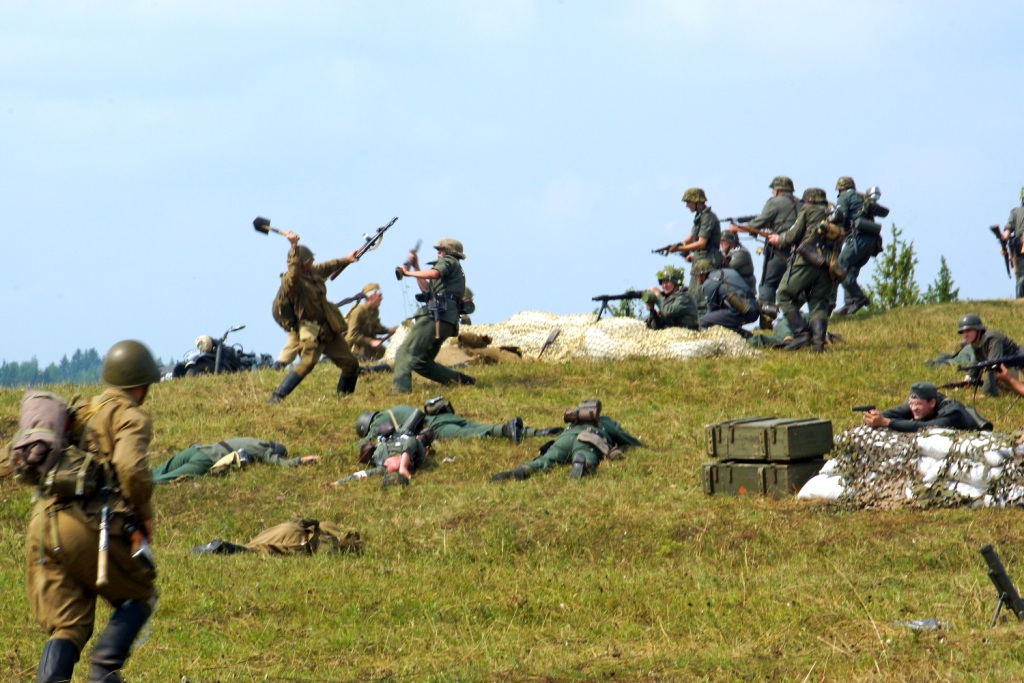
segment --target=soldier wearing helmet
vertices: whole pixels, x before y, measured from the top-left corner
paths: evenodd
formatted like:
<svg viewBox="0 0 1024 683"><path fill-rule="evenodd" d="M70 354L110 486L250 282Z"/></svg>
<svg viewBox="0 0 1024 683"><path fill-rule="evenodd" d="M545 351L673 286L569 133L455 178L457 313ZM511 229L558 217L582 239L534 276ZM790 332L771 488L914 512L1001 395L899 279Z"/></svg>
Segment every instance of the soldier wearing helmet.
<svg viewBox="0 0 1024 683"><path fill-rule="evenodd" d="M726 231L722 233L720 244L724 259L723 266L734 270L741 275L751 290L756 292L757 286L754 270L754 266L751 254L740 242L738 233Z"/></svg>
<svg viewBox="0 0 1024 683"><path fill-rule="evenodd" d="M357 260L355 251L343 257L314 264L314 254L308 247L299 244L299 235L289 230L285 235L291 244L287 260L288 268L281 278L281 289L278 295L287 301L293 318L286 331L294 333L298 339L299 363L271 394L267 403L278 403L294 390L313 370L323 355L328 358L341 370L336 391L340 394L350 394L354 392L358 378L359 364L345 339L347 330L345 321L337 307L327 297L326 281L331 275L341 271Z"/></svg>
<svg viewBox="0 0 1024 683"><path fill-rule="evenodd" d="M422 427L431 429L437 440L480 438L503 438L517 444L525 438L540 436L548 436L560 433L561 427L537 428L526 427L520 417L514 417L505 423L493 424L482 424L471 421L457 414L441 396L428 401L424 406L424 417ZM356 419L356 433L362 439L386 438L405 422L416 409L407 405L397 405L380 412L366 411ZM442 405L445 407L436 413L432 406Z"/></svg>
<svg viewBox="0 0 1024 683"><path fill-rule="evenodd" d="M837 258L840 247L839 239L829 239L818 229L824 225L827 217L827 199L824 189L808 188L802 195L802 206L792 227L783 233L772 235L767 239L771 245L786 248L795 247L796 254L782 281L777 294L779 308L785 316L794 334L793 339L784 349L795 350L811 344L815 352L822 352L827 339L827 323L834 300L836 285L830 273L830 262ZM801 300L807 300L809 311L808 316L809 324L805 322L799 311Z"/></svg>
<svg viewBox="0 0 1024 683"><path fill-rule="evenodd" d="M444 384L475 384L474 378L437 363L435 359L444 341L457 334L466 284L466 278L460 262L466 258L462 243L452 238L443 238L435 245L438 255L437 260L429 263L430 269L420 270L417 253L410 252L407 264L395 269L405 277L415 277L420 291L416 298L425 304L413 315L413 324L397 352L392 389L393 393L410 393L412 388L411 376L414 371L426 378Z"/></svg>
<svg viewBox="0 0 1024 683"><path fill-rule="evenodd" d="M699 259L706 258L717 268L722 262L720 246L721 229L719 219L707 205L707 198L703 189L694 187L686 190L682 198L688 209L695 214L691 233L673 250L682 254L687 261L695 262ZM689 284L690 294L697 306L699 314L704 312L707 306L702 297L700 286L692 275Z"/></svg>
<svg viewBox="0 0 1024 683"><path fill-rule="evenodd" d="M758 306L754 291L737 271L731 268L714 268L709 260L703 259L696 262L692 269L702 289L702 293L707 303L708 311L698 319L700 330L715 326L724 327L748 338L749 334L742 326L758 319Z"/></svg>
<svg viewBox="0 0 1024 683"><path fill-rule="evenodd" d="M649 314L646 324L650 329L662 329L668 327L681 327L693 330L698 329L698 318L696 305L688 290L683 288L686 272L681 268L670 265L661 269L657 274L660 287L655 286L642 293L641 299L647 306Z"/></svg>
<svg viewBox="0 0 1024 683"><path fill-rule="evenodd" d="M855 183L851 177L845 176L838 179L836 186L838 194L835 207L843 216L842 226L845 232L839 263L845 275L841 283L844 293L844 305L833 313L837 316L848 316L869 305L870 301L861 288L857 281L860 271L880 249L880 225L863 215L864 205L864 197L856 191Z"/></svg>
<svg viewBox="0 0 1024 683"><path fill-rule="evenodd" d="M760 214L748 223L746 227L774 234L782 233L789 229L795 221L800 205L794 196L794 185L792 180L785 176L776 176L770 184L771 196L765 204ZM762 275L757 295L758 301L767 304L775 304L777 289L786 271L790 254L788 250L778 248L770 244L766 244L763 255ZM762 317L760 325L762 329L771 329L773 320L767 317ZM729 233L735 234L739 233L739 226L730 224Z"/></svg>
<svg viewBox="0 0 1024 683"><path fill-rule="evenodd" d="M369 283L361 289L365 299L352 308L346 316L346 340L355 356L362 361L373 362L383 357L385 351L384 342L396 331L397 327L386 328L381 322L379 310L383 297L379 284Z"/></svg>
<svg viewBox="0 0 1024 683"><path fill-rule="evenodd" d="M1011 209L1008 220L1003 230L1003 237L1007 244L1013 264L1016 277L1016 298L1024 298L1024 186L1020 193L1021 205ZM1004 252L1004 258L1008 256Z"/></svg>
<svg viewBox="0 0 1024 683"><path fill-rule="evenodd" d="M102 380L109 387L98 396L76 404L68 439L93 454L107 472L85 489L98 491L92 496L61 497L59 493L40 493L33 509L28 532L29 563L26 589L34 616L49 636L37 669L36 681L71 681L74 667L94 630L96 598L101 597L113 607L108 624L96 640L90 658L89 681L120 680L116 672L124 665L134 641L153 611L157 595L154 569L133 558L133 541L126 522L132 521L147 543L153 539L154 512L151 500L153 486L147 455L153 431L151 418L141 409L151 385L160 381L161 371L149 349L137 340L124 340L113 345L103 361ZM105 516L108 528L105 582L97 582L99 530Z"/></svg>
<svg viewBox="0 0 1024 683"><path fill-rule="evenodd" d="M970 313L961 317L958 322L958 329L962 350L956 357L965 364L994 360L1020 354L1020 347L1016 342L1001 332L986 328L978 314ZM982 380L982 370L975 369L968 372L966 379L982 385L983 394L989 396L998 396L998 379L991 373L986 373ZM1015 377L1018 375L1015 367L1008 371Z"/></svg>

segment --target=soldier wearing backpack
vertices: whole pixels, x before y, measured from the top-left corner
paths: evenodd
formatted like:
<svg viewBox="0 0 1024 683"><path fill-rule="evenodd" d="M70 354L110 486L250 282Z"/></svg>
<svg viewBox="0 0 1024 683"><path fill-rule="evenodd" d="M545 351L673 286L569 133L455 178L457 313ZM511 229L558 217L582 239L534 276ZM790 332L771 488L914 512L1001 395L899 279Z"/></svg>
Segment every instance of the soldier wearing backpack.
<svg viewBox="0 0 1024 683"><path fill-rule="evenodd" d="M357 260L355 251L341 258L315 263L313 252L307 247L299 244L299 236L290 230L285 233L291 245L288 257L288 269L281 279L281 285L273 307L275 320L288 332L297 334L299 342L300 361L294 370L290 371L268 399L268 403L278 403L296 388L318 363L322 355L326 355L341 371L337 387L338 394L350 394L354 392L358 376L359 364L345 339L347 329L345 321L338 309L327 297L326 281L333 274L341 271Z"/></svg>
<svg viewBox="0 0 1024 683"><path fill-rule="evenodd" d="M149 618L156 604L155 568L147 546L153 537L152 481L146 454L152 437L151 418L140 408L151 384L160 381L161 372L148 348L136 340L119 341L107 352L101 375L108 388L100 395L73 407L67 439L77 447L64 449L50 471L43 473L29 526L27 592L34 616L49 635L38 665L36 683L69 681L81 652L93 632L97 595L113 607L109 622L96 641L90 657L89 681L121 681L118 672L128 658L132 643Z"/></svg>

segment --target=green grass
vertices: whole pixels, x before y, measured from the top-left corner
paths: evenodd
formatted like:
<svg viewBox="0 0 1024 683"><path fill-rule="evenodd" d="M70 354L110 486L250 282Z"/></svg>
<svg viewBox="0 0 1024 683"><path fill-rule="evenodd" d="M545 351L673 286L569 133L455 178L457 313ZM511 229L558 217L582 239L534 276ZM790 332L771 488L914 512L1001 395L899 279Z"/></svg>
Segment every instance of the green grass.
<svg viewBox="0 0 1024 683"><path fill-rule="evenodd" d="M974 302L911 308L833 325L847 340L827 355L770 353L759 359L712 359L677 362L492 366L474 370L478 386L444 391L460 413L479 422L499 422L519 413L530 426L558 425L563 408L591 396L648 445L602 465L596 478L570 482L565 468L519 483L489 484L488 476L533 457L541 439L514 446L501 439L441 443L433 463L407 489L382 489L372 481L328 491L316 485L356 469L354 419L362 410L395 404L386 375L364 379L351 399L335 399L336 372L323 365L279 407L263 403L282 375L271 372L182 380L156 386L145 406L155 421L154 464L189 444L243 435L280 439L295 453L325 456L317 468L256 467L226 478L198 480L157 489L157 543L162 595L152 636L124 671L131 681L362 681L846 681L1019 680L1024 654L1019 627L1012 615L991 631L988 626L995 595L977 549L992 542L1018 585L1024 587L1024 533L1019 510L943 510L851 511L787 500L704 496L700 482L705 423L752 414L828 417L838 430L858 423L849 406L861 403L897 404L913 380L959 380L956 370L924 368L924 359L956 349L955 320L970 310L1012 337L1024 338L1016 302ZM30 492L2 479L0 486L0 620L0 680L30 681L45 637L31 617L24 591L24 538ZM330 520L361 532L367 544L363 556L269 558L256 556L192 557L188 549L216 537L244 543L263 529L298 514ZM1024 409L1015 398L980 400L977 407L1003 431L1018 429ZM20 391L0 391L0 438L13 435ZM893 622L926 618L949 622L948 630L917 632ZM442 392L437 386L416 377L411 405ZM94 392L97 388L56 387L64 394Z"/></svg>

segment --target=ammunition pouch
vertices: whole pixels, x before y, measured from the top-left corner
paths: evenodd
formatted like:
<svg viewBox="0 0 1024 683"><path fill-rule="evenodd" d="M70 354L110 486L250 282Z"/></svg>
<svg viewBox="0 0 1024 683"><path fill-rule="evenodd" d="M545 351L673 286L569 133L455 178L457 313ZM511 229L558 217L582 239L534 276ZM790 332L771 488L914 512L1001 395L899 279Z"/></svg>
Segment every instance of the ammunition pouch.
<svg viewBox="0 0 1024 683"><path fill-rule="evenodd" d="M94 454L75 445L70 445L63 450L56 462L39 485L40 492L45 497L52 497L58 502L89 500L108 484L107 469Z"/></svg>
<svg viewBox="0 0 1024 683"><path fill-rule="evenodd" d="M738 292L729 292L725 298L726 303L733 309L740 314L743 315L747 314L751 309L750 302Z"/></svg>
<svg viewBox="0 0 1024 683"><path fill-rule="evenodd" d="M438 396L428 400L425 402L423 411L426 415L431 416L448 413L453 415L455 412L450 403L442 396Z"/></svg>
<svg viewBox="0 0 1024 683"><path fill-rule="evenodd" d="M816 242L805 242L797 248L797 254L802 257L807 264L817 268L823 267L826 263L826 258L820 244Z"/></svg>

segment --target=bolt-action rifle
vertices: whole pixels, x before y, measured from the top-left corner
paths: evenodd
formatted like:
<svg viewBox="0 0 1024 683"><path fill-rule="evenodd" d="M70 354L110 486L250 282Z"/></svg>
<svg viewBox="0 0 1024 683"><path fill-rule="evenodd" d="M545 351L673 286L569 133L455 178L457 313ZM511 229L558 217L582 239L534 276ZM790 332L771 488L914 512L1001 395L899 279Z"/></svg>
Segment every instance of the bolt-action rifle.
<svg viewBox="0 0 1024 683"><path fill-rule="evenodd" d="M631 290L622 294L614 295L599 295L592 298L592 300L601 302L601 307L598 312L597 319L599 321L605 311L610 311L609 301L627 300L634 299L640 299L644 293L639 291Z"/></svg>
<svg viewBox="0 0 1024 683"><path fill-rule="evenodd" d="M731 225L735 225L739 226L743 224L748 223L753 220L758 216L755 215L747 215L749 216L730 217L719 220L721 225L727 223Z"/></svg>
<svg viewBox="0 0 1024 683"><path fill-rule="evenodd" d="M1013 265L1014 255L1010 252L1013 251L1010 241L1004 237L998 225L991 225L989 228L1000 243L1001 251L1003 258L1007 276L1012 278L1011 269Z"/></svg>
<svg viewBox="0 0 1024 683"><path fill-rule="evenodd" d="M964 366L959 366L959 370L970 372L976 370L987 370L993 373L998 366L1002 365L1008 368L1017 368L1024 367L1024 354L1017 354L1000 358L978 362Z"/></svg>

